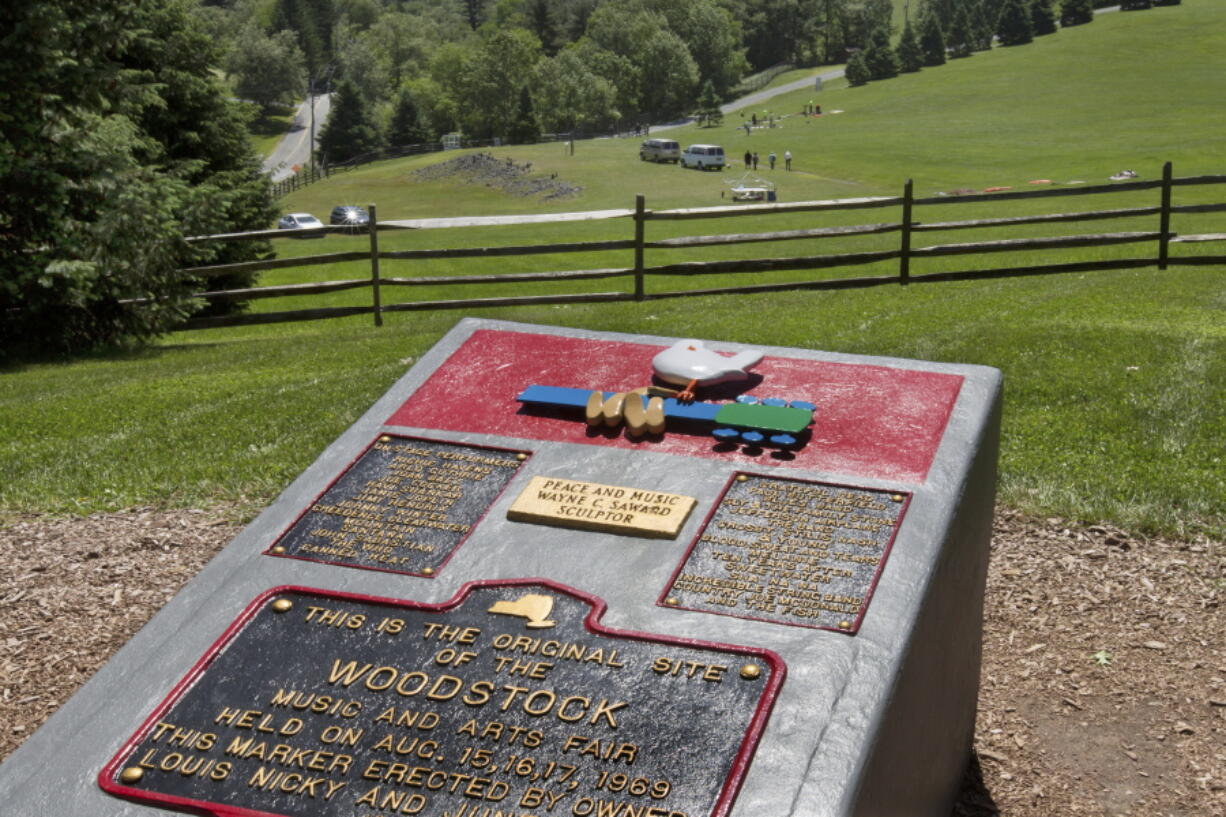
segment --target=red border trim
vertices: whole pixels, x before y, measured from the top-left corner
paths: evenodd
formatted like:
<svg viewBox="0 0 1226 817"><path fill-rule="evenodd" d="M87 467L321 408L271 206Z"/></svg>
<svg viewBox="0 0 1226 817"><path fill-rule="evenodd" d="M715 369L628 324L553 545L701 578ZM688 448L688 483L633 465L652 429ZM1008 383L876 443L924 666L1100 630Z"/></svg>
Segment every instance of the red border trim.
<svg viewBox="0 0 1226 817"><path fill-rule="evenodd" d="M271 552L322 498L330 490L384 437L388 437L432 443L448 444L495 451L501 451L527 455L520 465L527 462L535 452L528 450L496 446L465 443L386 431L382 431L331 480L297 515L261 554L277 558L284 558L334 566L369 570L428 579L437 577L489 513L489 508L470 526L470 530L453 546L448 554L431 574L347 562L313 558L295 554L279 554ZM495 502L502 497L514 478L513 476L494 498Z"/></svg>
<svg viewBox="0 0 1226 817"><path fill-rule="evenodd" d="M875 592L879 579L889 557L913 496L912 492L901 490L870 488L833 482L737 471L728 480L715 503L711 507L687 549L668 580L663 591L657 599L656 606L668 609L710 614L772 624L822 630L850 635L857 634ZM801 623L757 616L745 615L708 609L665 604L666 600L671 594L672 588L688 560L737 477L742 474L752 477L802 483L873 492L902 494L904 498L892 533L883 550L881 558L871 579L861 607L850 628L846 629Z"/></svg>
<svg viewBox="0 0 1226 817"><path fill-rule="evenodd" d="M463 604L474 590L495 587L544 587L586 603L592 608L583 623L588 632L608 637L756 657L770 666L770 673L724 784L709 817L727 817L738 794L786 676L786 664L781 656L771 650L604 627L600 622L608 606L602 598L544 578L507 579L466 582L449 601L434 604L291 585L274 587L261 594L247 606L120 748L99 773L97 783L107 794L146 805L154 804L211 817L286 817L281 814L145 791L117 782L122 761L131 754L155 725L199 679L226 647L272 598L282 594L295 593L437 613L446 612Z"/></svg>

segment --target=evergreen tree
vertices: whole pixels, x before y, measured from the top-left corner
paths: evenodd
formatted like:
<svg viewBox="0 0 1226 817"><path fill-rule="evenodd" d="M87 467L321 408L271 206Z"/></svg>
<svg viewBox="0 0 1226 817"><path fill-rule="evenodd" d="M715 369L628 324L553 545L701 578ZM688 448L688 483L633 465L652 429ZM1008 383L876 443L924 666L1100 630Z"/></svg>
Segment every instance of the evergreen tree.
<svg viewBox="0 0 1226 817"><path fill-rule="evenodd" d="M509 141L514 144L525 144L534 143L540 136L541 131L534 112L534 107L528 86L525 84L520 93L519 104L515 118L509 128L507 135Z"/></svg>
<svg viewBox="0 0 1226 817"><path fill-rule="evenodd" d="M928 7L920 19L920 48L922 53L924 66L938 66L946 63L946 43L944 33L940 22L935 11Z"/></svg>
<svg viewBox="0 0 1226 817"><path fill-rule="evenodd" d="M899 67L899 62L894 50L889 43L888 29L877 29L871 37L869 45L865 52L865 60L871 80L878 80L892 78L898 75Z"/></svg>
<svg viewBox="0 0 1226 817"><path fill-rule="evenodd" d="M360 155L377 150L383 146L379 133L372 121L367 103L353 83L347 80L341 80L333 97L329 118L319 134L319 158L327 164L342 163Z"/></svg>
<svg viewBox="0 0 1226 817"><path fill-rule="evenodd" d="M559 49L561 36L555 20L554 10L550 0L525 0L523 8L526 17L527 26L539 39L546 56L555 56Z"/></svg>
<svg viewBox="0 0 1226 817"><path fill-rule="evenodd" d="M0 5L0 27L7 45L0 53L0 108L0 189L0 356L5 357L27 350L45 354L143 340L168 330L193 311L196 282L177 270L216 255L189 249L182 236L268 226L273 213L267 185L247 142L240 112L212 76L217 51L191 14L191 4L174 0L43 0Z"/></svg>
<svg viewBox="0 0 1226 817"><path fill-rule="evenodd" d="M309 76L317 76L331 59L331 44L334 11L331 0L275 0L272 29L276 31L285 30L294 31L305 60Z"/></svg>
<svg viewBox="0 0 1226 817"><path fill-rule="evenodd" d="M1030 7L1030 13L1035 37L1056 33L1057 29L1055 12L1052 7L1052 0L1031 0Z"/></svg>
<svg viewBox="0 0 1226 817"><path fill-rule="evenodd" d="M1061 7L1061 26L1066 27L1084 24L1092 22L1094 15L1092 0L1063 0Z"/></svg>
<svg viewBox="0 0 1226 817"><path fill-rule="evenodd" d="M985 6L985 0L966 0L966 4L971 36L971 51L985 51L991 49L996 27L989 19L988 11Z"/></svg>
<svg viewBox="0 0 1226 817"><path fill-rule="evenodd" d="M1026 44L1033 41L1033 25L1031 11L1022 0L1006 0L997 28L997 35L1002 45L1009 46Z"/></svg>
<svg viewBox="0 0 1226 817"><path fill-rule="evenodd" d="M388 143L392 146L404 146L421 144L429 141L429 136L422 124L417 106L410 91L406 88L402 88L397 94L389 127Z"/></svg>
<svg viewBox="0 0 1226 817"><path fill-rule="evenodd" d="M917 37L908 19L901 34L897 50L897 54L901 71L907 73L920 71L924 63L924 55Z"/></svg>
<svg viewBox="0 0 1226 817"><path fill-rule="evenodd" d="M973 37L971 24L965 7L959 6L954 12L947 42L949 50L949 56L953 58L962 58L969 57L972 52L972 41Z"/></svg>
<svg viewBox="0 0 1226 817"><path fill-rule="evenodd" d="M845 77L850 85L854 87L863 85L869 82L871 77L866 60L865 51L861 50L855 53L848 62L845 69Z"/></svg>
<svg viewBox="0 0 1226 817"><path fill-rule="evenodd" d="M712 80L708 79L704 84L698 102L698 108L696 112L696 118L699 126L712 127L720 125L723 119L719 96L716 92Z"/></svg>

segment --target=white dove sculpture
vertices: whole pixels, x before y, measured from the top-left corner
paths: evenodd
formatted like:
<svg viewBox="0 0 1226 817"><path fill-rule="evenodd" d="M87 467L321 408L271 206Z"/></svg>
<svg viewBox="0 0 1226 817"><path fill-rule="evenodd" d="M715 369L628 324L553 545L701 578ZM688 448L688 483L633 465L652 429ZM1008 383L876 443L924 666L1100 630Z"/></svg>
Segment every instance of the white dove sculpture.
<svg viewBox="0 0 1226 817"><path fill-rule="evenodd" d="M748 370L761 361L764 354L757 350L746 350L728 357L706 348L701 340L686 339L679 341L656 355L652 361L653 370L659 378L669 383L683 386L676 399L685 402L694 400L694 388L745 378Z"/></svg>

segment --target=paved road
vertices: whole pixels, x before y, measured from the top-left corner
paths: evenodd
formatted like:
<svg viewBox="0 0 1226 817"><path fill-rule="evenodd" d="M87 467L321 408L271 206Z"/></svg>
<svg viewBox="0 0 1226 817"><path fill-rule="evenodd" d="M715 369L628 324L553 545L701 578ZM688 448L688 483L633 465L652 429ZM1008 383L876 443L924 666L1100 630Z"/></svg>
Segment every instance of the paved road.
<svg viewBox="0 0 1226 817"><path fill-rule="evenodd" d="M753 93L732 101L721 106L721 111L726 114L751 106L756 106L776 96L798 90L813 88L815 84L814 80L818 78L825 82L844 76L844 68L837 67L812 76ZM692 117L688 117L681 120L652 126L648 130L652 133L686 125L694 121Z"/></svg>
<svg viewBox="0 0 1226 817"><path fill-rule="evenodd" d="M823 83L844 76L844 70L841 66L825 71L814 76L787 83L783 85L759 91L725 104L721 108L722 112L727 114L748 106L755 106L775 96L798 90L814 88L816 78L820 78Z"/></svg>
<svg viewBox="0 0 1226 817"><path fill-rule="evenodd" d="M264 163L263 167L265 171L271 173L272 181L279 181L294 174L294 165L303 166L309 163L311 154L310 135L311 118L309 100L302 103L296 111L293 125ZM330 111L330 95L325 94L315 97L316 138Z"/></svg>

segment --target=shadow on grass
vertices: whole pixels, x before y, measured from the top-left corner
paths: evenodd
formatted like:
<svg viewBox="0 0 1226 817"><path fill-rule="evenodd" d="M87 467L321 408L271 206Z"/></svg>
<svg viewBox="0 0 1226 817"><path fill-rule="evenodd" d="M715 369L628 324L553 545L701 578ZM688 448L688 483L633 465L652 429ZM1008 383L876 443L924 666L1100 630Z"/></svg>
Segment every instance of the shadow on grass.
<svg viewBox="0 0 1226 817"><path fill-rule="evenodd" d="M263 137L276 136L302 129L304 126L295 122L294 117L295 108L291 106L277 105L266 110L260 111L249 125L249 130L253 135Z"/></svg>
<svg viewBox="0 0 1226 817"><path fill-rule="evenodd" d="M159 359L170 352L218 347L228 344L217 342L184 344L150 342L146 344L134 341L129 345L117 345L76 352L56 351L34 348L18 348L8 351L6 357L0 357L0 374L14 374L36 365L71 364L91 361L123 362Z"/></svg>

